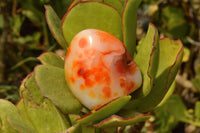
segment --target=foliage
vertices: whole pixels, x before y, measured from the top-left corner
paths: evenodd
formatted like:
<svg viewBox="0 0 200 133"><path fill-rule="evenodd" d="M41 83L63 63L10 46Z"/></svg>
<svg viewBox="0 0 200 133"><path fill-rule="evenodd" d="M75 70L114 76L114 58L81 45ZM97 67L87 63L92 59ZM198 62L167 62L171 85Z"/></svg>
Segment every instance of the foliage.
<svg viewBox="0 0 200 133"><path fill-rule="evenodd" d="M8 45L11 52L16 53L17 60L7 63L11 70L6 69L6 73L21 72L20 67L23 71L24 75L31 72L34 67L34 71L25 78L20 88L20 100L15 106L9 102L4 100L0 100L0 126L2 131L13 132L64 132L91 132L100 131L115 132L117 126L125 126L127 130L129 126L146 120L155 113L155 123L157 132L170 132L181 122L190 124L199 127L199 105L198 98L190 107L181 100L182 97L176 95L170 96L175 88L174 80L177 73L182 76L188 74L186 77L192 85L191 89L195 95L199 95L199 84L200 78L198 61L200 56L196 52L199 47L190 38L200 39L197 35L198 29L194 20L188 15L186 5L171 1L163 2L159 2L154 0L148 1L143 0L140 10L149 12L149 20L155 24L159 31L166 36L175 39L180 38L184 43L184 49L179 39L177 42L167 38L159 40L158 32L154 25L150 24L146 35L137 46L137 52L135 51L136 47L136 39L141 40L136 37L136 10L140 2L130 0L123 11L124 0L109 3L109 1L103 0L113 7L97 4L86 4L80 3L76 5L76 0L70 5L71 0L52 1L46 0L35 1L31 0L24 1L19 0L20 7L24 8L20 11L14 11L14 15L10 15L11 35L12 40L7 44L15 44L13 45ZM66 51L74 35L85 28L97 28L108 32L114 35L124 43L143 73L143 84L141 88L129 96L118 99L113 101L99 110L89 110L79 103L79 102L71 93L65 81L63 70L64 60L52 52L42 53L46 51L53 51L59 48L63 48ZM16 87L4 85L0 85L0 97L16 103L19 99ZM5 24L4 19L4 15L0 14L0 32L3 33ZM10 80L8 81L19 80L18 76L9 74ZM189 50L188 54L181 55L183 49ZM66 10L70 13L65 15L61 21L60 18L65 14ZM50 34L48 29L47 24L48 24L53 35ZM84 19L79 20L78 15L82 15ZM176 86L175 94L181 88ZM139 15L139 22L142 22L145 31L145 24L141 21ZM46 9L47 25L44 12ZM181 66L182 56L184 57L184 61ZM35 66L40 61L42 65ZM195 61L195 65L188 65ZM49 5L43 6L45 4L51 4L53 8ZM182 71L178 72L180 65ZM85 6L82 10L81 4ZM16 65L19 60L23 60L22 61ZM13 1L8 1L10 5ZM194 71L190 69L194 66ZM91 12L86 15L87 11ZM53 38L54 35L57 42ZM181 92L186 88L182 88ZM99 10L94 10L99 7ZM101 9L104 9L102 14ZM39 54L40 56L36 59Z"/></svg>

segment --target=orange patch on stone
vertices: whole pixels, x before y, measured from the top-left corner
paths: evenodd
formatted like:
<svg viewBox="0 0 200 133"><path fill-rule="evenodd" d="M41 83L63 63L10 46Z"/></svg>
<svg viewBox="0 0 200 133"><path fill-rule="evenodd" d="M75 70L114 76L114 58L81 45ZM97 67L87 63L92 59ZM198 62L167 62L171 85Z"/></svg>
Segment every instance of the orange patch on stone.
<svg viewBox="0 0 200 133"><path fill-rule="evenodd" d="M118 96L118 93L116 91L114 94L114 97Z"/></svg>
<svg viewBox="0 0 200 133"><path fill-rule="evenodd" d="M75 79L72 75L71 78L72 83L75 83Z"/></svg>
<svg viewBox="0 0 200 133"><path fill-rule="evenodd" d="M117 72L122 73L126 73L128 70L128 66L124 60L122 59L121 59L117 61L115 65L116 67Z"/></svg>
<svg viewBox="0 0 200 133"><path fill-rule="evenodd" d="M101 31L97 31L97 36L98 34L102 42L111 43L109 44L114 44L117 40L114 36L106 32Z"/></svg>
<svg viewBox="0 0 200 133"><path fill-rule="evenodd" d="M120 78L120 86L121 88L125 88L125 93L128 94L132 92L134 90L132 90L134 87L135 83L132 81L128 81L130 82L125 81L125 79L124 78Z"/></svg>
<svg viewBox="0 0 200 133"><path fill-rule="evenodd" d="M135 82L127 82L126 85L126 90L129 94L130 93L135 84L133 83Z"/></svg>
<svg viewBox="0 0 200 133"><path fill-rule="evenodd" d="M135 62L133 60L129 65L130 67L129 68L130 74L134 74L137 70L138 72L138 68Z"/></svg>
<svg viewBox="0 0 200 133"><path fill-rule="evenodd" d="M90 90L89 95L91 98L95 98L96 96L94 92L92 90L91 92Z"/></svg>
<svg viewBox="0 0 200 133"><path fill-rule="evenodd" d="M104 87L102 90L104 97L105 99L106 97L106 99L111 97L111 88L109 87Z"/></svg>
<svg viewBox="0 0 200 133"><path fill-rule="evenodd" d="M86 39L85 38L81 38L79 41L79 47L82 48L86 47L88 43Z"/></svg>
<svg viewBox="0 0 200 133"><path fill-rule="evenodd" d="M126 87L126 83L124 78L120 78L120 86L121 88L125 88Z"/></svg>
<svg viewBox="0 0 200 133"><path fill-rule="evenodd" d="M82 84L81 83L80 88L81 90L85 90L85 86Z"/></svg>

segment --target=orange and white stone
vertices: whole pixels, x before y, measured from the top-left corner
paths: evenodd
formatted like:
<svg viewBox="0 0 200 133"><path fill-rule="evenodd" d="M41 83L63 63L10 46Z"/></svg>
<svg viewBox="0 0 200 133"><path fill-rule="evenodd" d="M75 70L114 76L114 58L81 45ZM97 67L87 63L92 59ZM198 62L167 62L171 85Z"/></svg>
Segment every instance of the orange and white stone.
<svg viewBox="0 0 200 133"><path fill-rule="evenodd" d="M67 82L72 92L79 101L85 106L90 109L95 109L104 104L116 98L128 95L129 94L134 91L141 86L142 82L142 77L140 71L138 67L129 54L122 42L112 35L106 32L94 29L88 29L82 31L75 36L71 42L66 56L65 63L65 73Z"/></svg>

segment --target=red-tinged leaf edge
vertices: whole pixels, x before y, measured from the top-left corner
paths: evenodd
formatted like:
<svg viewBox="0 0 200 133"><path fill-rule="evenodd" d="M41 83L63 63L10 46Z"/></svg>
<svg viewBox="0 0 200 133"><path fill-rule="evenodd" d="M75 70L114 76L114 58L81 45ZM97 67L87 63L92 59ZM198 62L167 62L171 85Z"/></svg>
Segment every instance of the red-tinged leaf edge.
<svg viewBox="0 0 200 133"><path fill-rule="evenodd" d="M25 85L28 79L32 76L33 72L32 72L26 76L22 81L21 86L20 84L19 91L20 97L24 96L22 94L25 88L26 88Z"/></svg>
<svg viewBox="0 0 200 133"><path fill-rule="evenodd" d="M46 62L42 59L41 58L43 55L48 54L55 54L55 57L57 57L57 59L55 60L59 61L57 60L62 60L64 62L64 58L58 55L57 56L55 53L48 51L49 52L45 52L39 55L37 58L41 63L43 65L50 65L55 66L61 68L65 69L64 68L64 64L63 63L63 67L62 65L61 67L59 63L61 62L58 63ZM50 59L51 61L51 58Z"/></svg>
<svg viewBox="0 0 200 133"><path fill-rule="evenodd" d="M103 120L97 124L93 125L94 127L99 128L103 128L117 126L115 127L119 126L123 126L130 125L135 123L142 122L147 120L152 116L148 114L137 114L133 116L128 118L124 118L117 115L113 115L108 118L107 118ZM107 124L109 125L105 124L105 123L111 120L111 122L113 118L116 120L112 121L117 125L110 124L112 125ZM140 117L144 117L140 120L132 121L129 120L133 120L139 118Z"/></svg>
<svg viewBox="0 0 200 133"><path fill-rule="evenodd" d="M91 111L91 112L75 120L76 121L79 123L79 122L84 124L88 124L87 125L95 123L111 115L112 115L120 110L131 98L131 96L126 96L124 97L116 98L103 105L96 109ZM116 109L113 109L113 107L116 107ZM99 117L97 119L97 116L101 116ZM114 110L111 110L112 109Z"/></svg>
<svg viewBox="0 0 200 133"><path fill-rule="evenodd" d="M48 10L47 8L52 6L48 5L44 5L45 9L45 15L48 26L52 34L58 43L65 49L67 49L68 46L64 38L64 37L62 37L62 43L60 39L58 39L55 32L51 26L51 25L47 16ZM63 36L62 31L62 29L60 29L61 31L60 35L61 33L62 35ZM61 23L61 27L60 28L62 28L62 22ZM58 15L57 17L59 18Z"/></svg>
<svg viewBox="0 0 200 133"><path fill-rule="evenodd" d="M38 83L37 79L36 81L36 75L37 77L35 70L36 72L36 68L40 66L46 66L44 65L37 65L34 69L35 76L35 80L36 84L40 91L43 97L48 99L52 101L52 102L58 109L58 110L64 114L66 114L66 111L65 113L66 109L65 111L57 104L59 103L57 103L53 100L47 96L45 94ZM75 99L78 101L76 102L78 105L79 102L72 93L71 94L73 98L74 96L74 100ZM76 112L74 111L78 111L76 113L79 113L79 109L77 110L73 111L74 114ZM52 67L57 68L54 66L49 66ZM58 68L56 69L60 69L62 68ZM77 106L79 105L75 106L78 108ZM71 92L70 90L68 91ZM82 105L81 103L80 106ZM68 113L70 113L69 111Z"/></svg>
<svg viewBox="0 0 200 133"><path fill-rule="evenodd" d="M120 16L121 16L118 10L110 5L106 3L97 1L82 1L80 0L70 8L66 11L68 12L66 12L61 20L62 24L62 28L63 26L63 22L64 24L65 18L66 18L68 14L71 10L72 9L76 6L81 3L98 3L106 5L114 9L119 15ZM63 33L63 27L62 29L62 35ZM119 37L118 39L120 40ZM123 29L122 28L122 30L123 30ZM123 40L123 37L122 38ZM70 45L70 42L69 43Z"/></svg>
<svg viewBox="0 0 200 133"><path fill-rule="evenodd" d="M50 98L46 97L44 93L39 86L36 80L35 81L36 83L38 88L40 91L43 97L48 99ZM55 102L56 101L54 101L50 99L57 109L64 114L65 114ZM41 65L37 65L34 69L33 73L35 74L35 78L36 76L35 71L38 66L39 66Z"/></svg>
<svg viewBox="0 0 200 133"><path fill-rule="evenodd" d="M137 9L139 6L142 0L126 0L125 1L122 13L122 22L123 38L123 42L127 48L127 49L133 58L135 52L136 46L136 33L137 23ZM136 20L127 21L126 16L130 16L127 18L135 18ZM132 4L130 4L135 6L133 8L131 5L131 8L127 8L127 6L130 7L130 5L129 3L135 2L136 1L136 3ZM126 30L131 28L131 33L129 32L130 30ZM135 12L135 14L133 14L131 13ZM131 16L129 15L130 13L131 15ZM128 38L130 39L125 39ZM136 15L135 17L134 15L135 15Z"/></svg>
<svg viewBox="0 0 200 133"><path fill-rule="evenodd" d="M73 8L79 4L82 3L92 3L90 2L96 3L100 3L108 6L111 7L118 12L119 16L120 15L119 11L117 9L106 3L97 1L80 1L82 0L79 1L75 4L69 9L67 11L61 20L63 26L63 23L66 17L71 10Z"/></svg>
<svg viewBox="0 0 200 133"><path fill-rule="evenodd" d="M162 93L157 95L158 91L162 91L161 90L157 90L153 88L150 93L146 96L140 99L135 100L131 100L127 105L130 105L128 106L123 106L125 107L121 110L128 112L129 110L133 110L133 111L142 113L143 112L147 112L153 110L162 100L173 82L169 83L169 78L167 78L167 80L165 84L163 85L164 87L163 89L164 91L158 93ZM169 77L173 74L174 78L175 78L176 74L177 73L172 73L172 69L175 67L175 65L177 69L177 71L181 64L181 63L177 65L175 64L179 61L177 60L182 61L183 53L183 45L181 41L182 40L175 40L168 38L162 38L161 41L165 39L167 39L171 40L175 42L180 42L181 46L178 52L177 53L176 57L173 64L169 68L169 70L167 74L167 77ZM145 103L145 105L142 105L142 103Z"/></svg>
<svg viewBox="0 0 200 133"><path fill-rule="evenodd" d="M108 102L97 108L93 110L87 114L75 120L76 121L78 121L86 117L91 115L92 113L97 111L101 109L110 103L111 103L116 100L120 98L116 98Z"/></svg>
<svg viewBox="0 0 200 133"><path fill-rule="evenodd" d="M174 63L170 68L169 70L168 77L170 77L169 76L172 72L172 70L177 62L179 57L182 56L183 56L183 51L184 47L182 41L180 39L176 40L174 40L170 38L165 37L165 38L160 39L160 41L167 39L168 39L175 42L180 42L181 46L182 44L181 48L178 53L176 57L176 59ZM167 81L165 86L165 90L166 92L164 93L167 93L168 89L170 89L168 87L168 83L169 81L168 80L169 78L167 78ZM172 85L169 86L170 87ZM171 84L172 84L172 83L171 82ZM163 97L164 97L164 96L163 95Z"/></svg>
<svg viewBox="0 0 200 133"><path fill-rule="evenodd" d="M11 118L6 117L6 119L9 125L16 131L18 132L16 133L24 133L28 131L28 133L37 133L37 131L30 126L25 123L24 122L14 118L9 119ZM20 129L19 129L16 127L14 126L18 126L17 125L13 125L13 122L12 124L11 119L14 119L20 123L16 123L18 124L20 125L18 125Z"/></svg>
<svg viewBox="0 0 200 133"><path fill-rule="evenodd" d="M156 73L156 72L158 65L157 63L153 63L153 60L158 61L154 59L156 58L157 60L158 58L158 53L156 49L159 49L156 47L160 47L155 45L157 44L158 45L157 43L159 35L158 36L158 31L154 24L150 23L149 22L149 27L152 26L155 30L152 46L152 48L150 54L150 59L149 57L147 72L142 72L143 74L147 74L148 78L149 76L150 82L150 86L149 90L147 90L137 89L134 93L133 91L132 95L135 99L144 97L145 96L149 94L152 88L153 84L153 80L155 77ZM137 64L137 61L135 60L137 65L140 67L140 64ZM151 71L155 72L155 73L151 73ZM147 89L149 88L145 88L143 89ZM155 69L153 70L150 69Z"/></svg>

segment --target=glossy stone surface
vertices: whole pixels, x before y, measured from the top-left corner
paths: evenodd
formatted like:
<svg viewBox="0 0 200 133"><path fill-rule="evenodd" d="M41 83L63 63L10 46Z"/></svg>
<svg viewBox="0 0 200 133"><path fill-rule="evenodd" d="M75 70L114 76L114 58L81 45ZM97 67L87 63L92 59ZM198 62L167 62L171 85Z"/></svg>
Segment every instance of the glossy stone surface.
<svg viewBox="0 0 200 133"><path fill-rule="evenodd" d="M81 103L85 106L90 109L95 109L104 104L118 97L126 96L141 86L142 82L142 77L139 69L135 63L132 59L122 42L112 35L106 32L94 29L88 29L82 31L75 36L71 42L70 46L67 53L65 61L65 73L67 82L72 92Z"/></svg>

